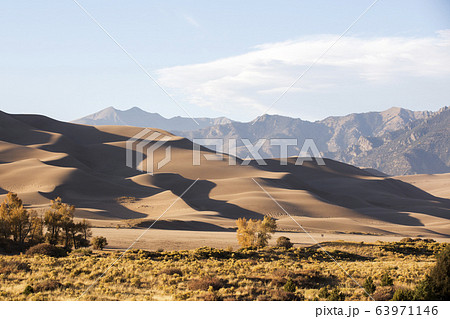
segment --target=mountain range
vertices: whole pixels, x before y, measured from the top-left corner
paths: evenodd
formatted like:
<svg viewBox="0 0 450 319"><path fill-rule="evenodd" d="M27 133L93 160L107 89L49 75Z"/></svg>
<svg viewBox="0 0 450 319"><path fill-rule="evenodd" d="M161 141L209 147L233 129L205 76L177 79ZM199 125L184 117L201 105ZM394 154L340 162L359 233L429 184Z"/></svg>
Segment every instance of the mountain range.
<svg viewBox="0 0 450 319"><path fill-rule="evenodd" d="M413 111L396 107L380 112L356 113L343 116L333 116L314 122L278 115L264 115L250 122L245 123L231 120L227 118L196 118L197 124L191 118L175 117L168 120L157 113L149 113L136 107L123 111L111 107L72 122L93 125L126 125L144 127L156 127L190 139L219 138L224 140L224 145L228 145L227 139L237 139L237 157L246 158L249 154L247 147L243 144L242 139L247 139L254 145L261 139L285 138L298 139L297 145L288 147L288 156L298 156L305 139L313 139L322 156L361 167L371 168L390 175L429 174L446 173L450 172L450 109L446 106L435 112L427 111ZM263 158L277 158L281 156L279 146L272 146L267 140L261 147L259 152Z"/></svg>
<svg viewBox="0 0 450 319"><path fill-rule="evenodd" d="M74 121L72 123L91 125L123 125L141 127L156 127L165 130L170 131L174 130L189 131L216 125L224 124L232 122L230 119L224 117L214 118L197 118L193 119L179 116L168 119L157 113L153 113L147 112L137 107L131 108L125 111L119 110L112 107L108 107L98 112Z"/></svg>

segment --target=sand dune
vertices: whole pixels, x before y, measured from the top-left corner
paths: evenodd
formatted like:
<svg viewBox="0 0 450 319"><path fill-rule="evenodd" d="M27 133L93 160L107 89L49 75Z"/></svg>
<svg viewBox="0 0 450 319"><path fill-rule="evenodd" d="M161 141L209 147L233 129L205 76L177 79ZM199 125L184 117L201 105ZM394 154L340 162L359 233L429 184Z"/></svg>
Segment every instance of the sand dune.
<svg viewBox="0 0 450 319"><path fill-rule="evenodd" d="M126 141L143 129L127 126L91 126L60 122L39 115L11 115L0 112L0 200L8 190L17 192L30 207L42 211L50 199L60 195L65 202L77 205L76 217L91 219L96 226L125 225L126 221L145 227L145 221L155 220L197 179L195 185L162 216L159 226L164 229L207 231L225 231L234 226L238 217L259 218L268 215L277 218L280 228L287 230L301 230L292 220L255 182L269 192L287 212L307 229L318 233L326 232L378 234L393 236L417 236L450 237L450 174L426 175L391 178L349 165L327 159L325 167L312 162L306 162L300 166L295 165L296 158L290 158L285 166L276 159L267 160L267 165L263 166L253 162L246 166L239 165L242 161L238 159L236 166L230 166L228 154L215 161L207 160L202 156L214 154L209 149L201 148L201 165L193 165L192 142L159 129L151 129L170 139L164 146L171 146L172 160L152 176L126 165ZM154 153L155 162L162 160L166 154L163 146Z"/></svg>

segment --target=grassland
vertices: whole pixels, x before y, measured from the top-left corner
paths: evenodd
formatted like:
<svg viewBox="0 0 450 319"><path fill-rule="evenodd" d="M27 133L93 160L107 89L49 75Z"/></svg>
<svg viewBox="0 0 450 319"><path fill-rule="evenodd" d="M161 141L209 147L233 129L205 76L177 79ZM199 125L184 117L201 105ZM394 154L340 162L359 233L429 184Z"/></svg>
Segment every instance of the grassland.
<svg viewBox="0 0 450 319"><path fill-rule="evenodd" d="M326 242L322 244L329 255L317 246L287 249L271 247L257 250L247 249L234 250L230 248L225 250L204 247L193 250L173 251L151 251L137 250L129 251L120 258L123 252L76 250L64 257L57 258L40 255L30 255L0 256L0 300L214 300L368 300L367 296L361 286L369 275L373 278L376 288L373 297L379 300L389 300L397 289L414 288L424 277L435 263L435 255L448 244L419 240L389 243L379 242L370 244L349 242ZM393 285L381 286L381 278L386 275L393 279ZM115 265L106 271L115 260Z"/></svg>

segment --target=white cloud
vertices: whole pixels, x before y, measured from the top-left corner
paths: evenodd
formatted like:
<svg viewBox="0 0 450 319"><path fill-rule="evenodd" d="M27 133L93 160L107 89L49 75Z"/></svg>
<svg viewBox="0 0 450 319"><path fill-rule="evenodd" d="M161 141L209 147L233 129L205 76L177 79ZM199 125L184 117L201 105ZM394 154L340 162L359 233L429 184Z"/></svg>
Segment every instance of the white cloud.
<svg viewBox="0 0 450 319"><path fill-rule="evenodd" d="M195 20L192 16L186 15L184 15L184 19L185 19L187 23L197 28L201 27L200 26L200 25L197 20Z"/></svg>
<svg viewBox="0 0 450 319"><path fill-rule="evenodd" d="M265 111L270 104L335 41L338 35L323 35L276 43L270 43L257 46L253 51L240 55L205 63L167 68L158 70L158 76L161 84L176 91L190 103L214 109L226 114L231 112L244 110ZM438 78L450 75L450 30L438 31L435 37L393 37L373 38L343 37L287 94L304 94L310 92L324 92L354 83L371 85L396 81L410 77L421 78Z"/></svg>

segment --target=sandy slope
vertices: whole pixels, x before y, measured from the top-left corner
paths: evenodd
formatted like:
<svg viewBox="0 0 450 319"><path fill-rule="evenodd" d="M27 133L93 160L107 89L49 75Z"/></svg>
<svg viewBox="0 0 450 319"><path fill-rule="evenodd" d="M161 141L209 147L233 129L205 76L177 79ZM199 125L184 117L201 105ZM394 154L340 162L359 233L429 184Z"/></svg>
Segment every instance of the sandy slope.
<svg viewBox="0 0 450 319"><path fill-rule="evenodd" d="M141 128L124 126L89 126L60 122L38 115L11 115L0 112L0 200L7 191L18 192L27 204L42 212L49 199L59 196L77 207L76 217L91 219L98 226L124 225L128 219L161 220L154 227L166 229L194 229L198 231L225 231L234 226L238 217L261 218L266 214L277 218L280 229L300 230L293 218L308 230L319 233L328 232L375 234L390 236L417 236L450 237L450 210L449 189L450 175L414 176L391 178L327 159L326 166L319 166L314 162L306 162L301 166L295 165L295 158L290 158L285 167L277 159L267 160L267 165L229 166L229 157L225 155L222 160L209 161L202 157L212 153L203 147L201 165L193 165L192 142L157 129L151 129L171 139L164 146L171 147L172 160L152 176L126 166L126 141L141 131ZM165 147L155 151L155 163L165 158ZM292 217L288 216L255 182L261 185ZM197 182L180 200L176 199L198 178ZM124 201L116 200L122 196L135 197Z"/></svg>
<svg viewBox="0 0 450 319"><path fill-rule="evenodd" d="M418 175L399 176L395 178L411 184L426 191L435 196L440 197L446 198L450 199L450 174L438 174L434 175L428 174L421 174Z"/></svg>

